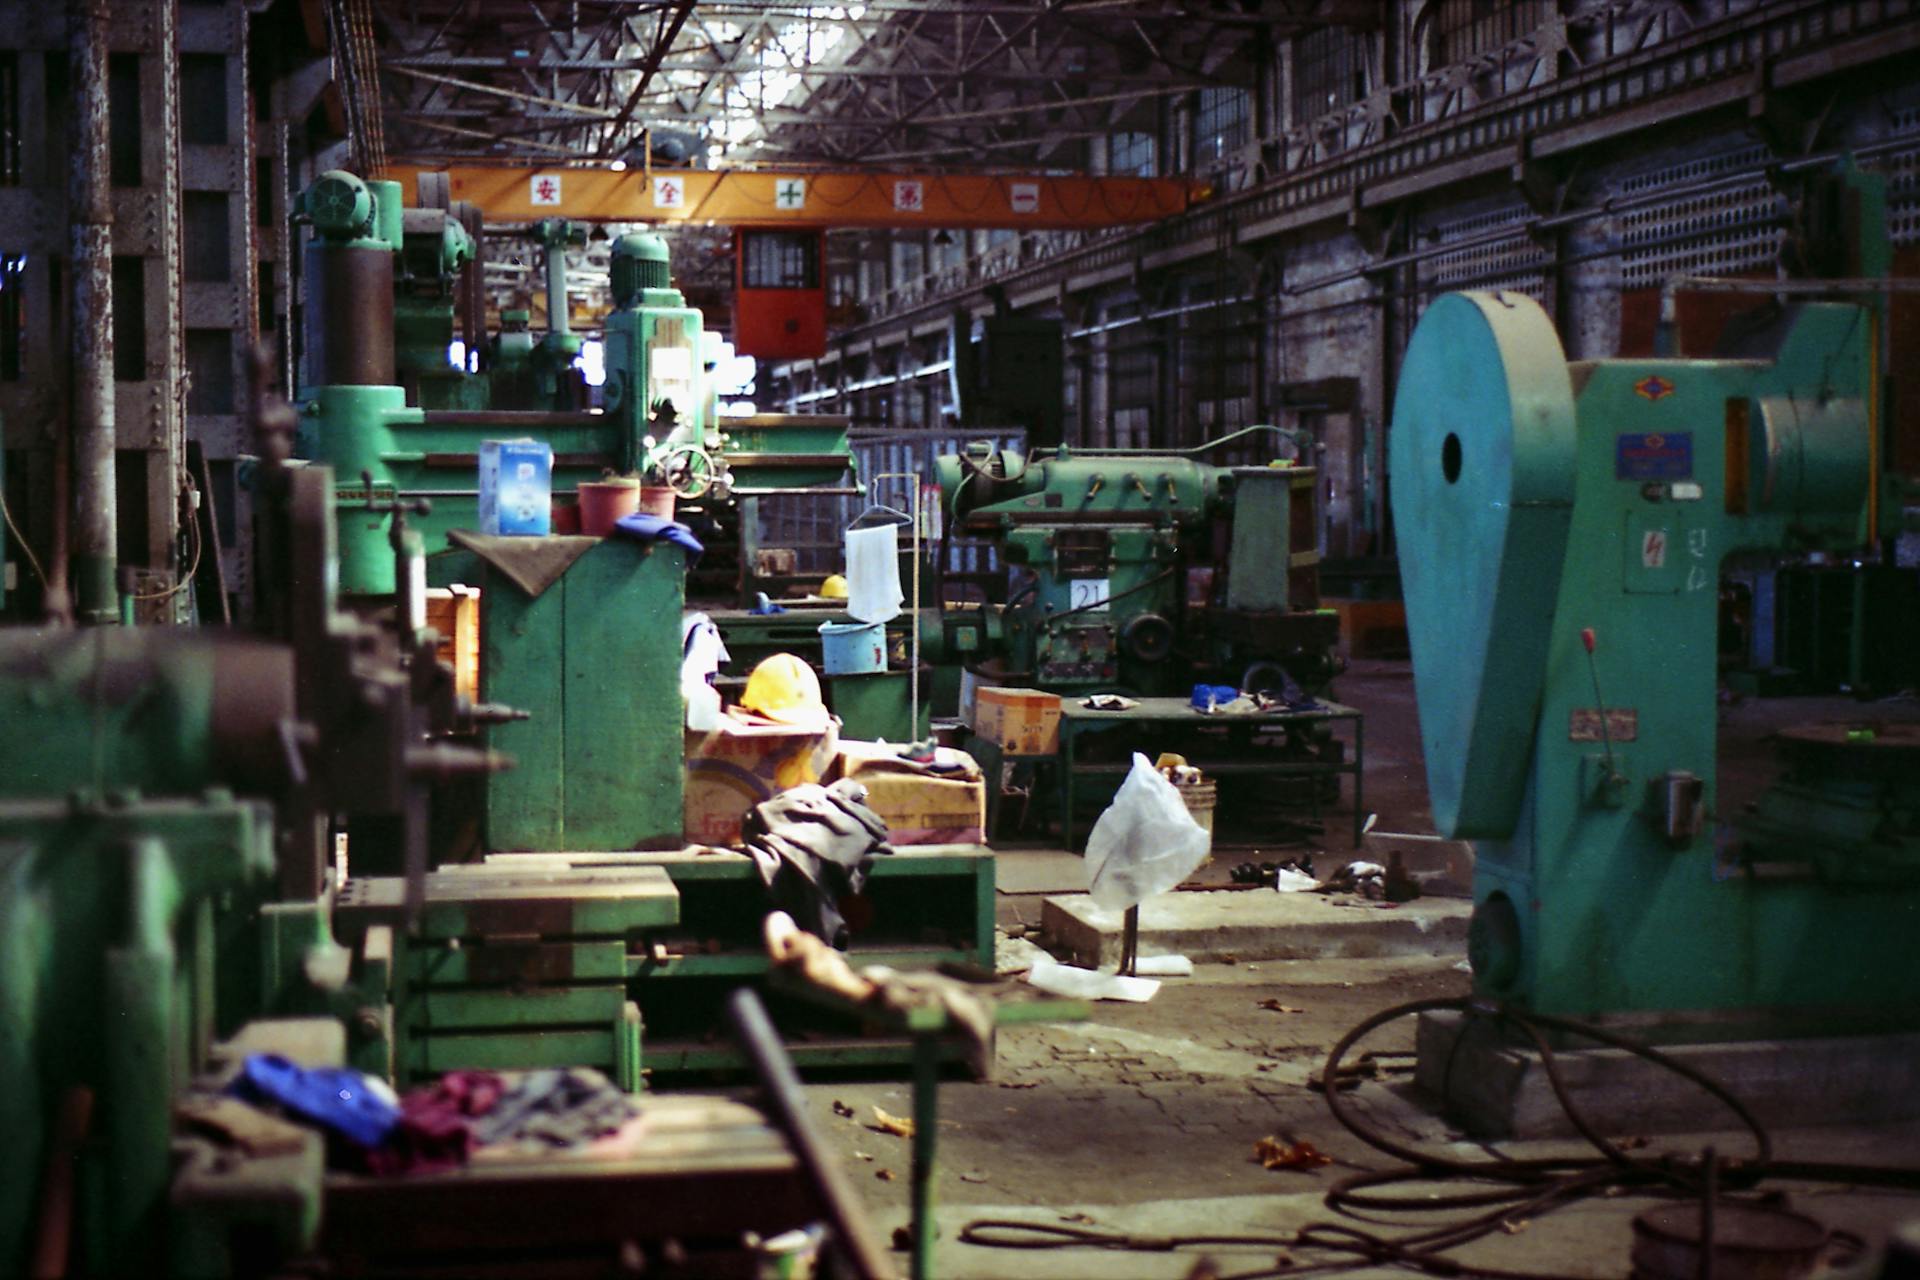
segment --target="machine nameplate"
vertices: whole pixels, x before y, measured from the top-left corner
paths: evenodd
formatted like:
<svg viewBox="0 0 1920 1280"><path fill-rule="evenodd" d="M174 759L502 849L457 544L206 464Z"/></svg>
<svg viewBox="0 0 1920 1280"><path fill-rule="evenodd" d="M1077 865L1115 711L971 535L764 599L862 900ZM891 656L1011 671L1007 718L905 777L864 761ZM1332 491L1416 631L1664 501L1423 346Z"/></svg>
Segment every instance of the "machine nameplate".
<svg viewBox="0 0 1920 1280"><path fill-rule="evenodd" d="M1620 434L1616 439L1616 478L1631 480L1687 480L1693 476L1692 434L1688 432L1656 433Z"/></svg>
<svg viewBox="0 0 1920 1280"><path fill-rule="evenodd" d="M1596 708L1573 708L1570 715L1569 740L1581 742L1600 742L1607 739L1615 743L1637 741L1637 708L1609 708L1605 710L1607 734L1603 737L1601 730L1600 713Z"/></svg>
<svg viewBox="0 0 1920 1280"><path fill-rule="evenodd" d="M1106 605L1110 597L1110 578L1072 580L1068 583L1069 593L1069 607L1073 609L1092 609Z"/></svg>

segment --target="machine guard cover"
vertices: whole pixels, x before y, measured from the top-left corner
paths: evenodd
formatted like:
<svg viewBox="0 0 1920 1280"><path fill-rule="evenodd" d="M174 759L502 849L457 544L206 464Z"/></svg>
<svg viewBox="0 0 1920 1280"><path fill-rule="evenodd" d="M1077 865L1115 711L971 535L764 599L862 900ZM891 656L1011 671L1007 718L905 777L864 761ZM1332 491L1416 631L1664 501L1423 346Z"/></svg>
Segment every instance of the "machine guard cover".
<svg viewBox="0 0 1920 1280"><path fill-rule="evenodd" d="M1398 385L1390 441L1390 480L1421 728L1434 821L1440 833L1459 838L1505 838L1517 822L1546 672L1546 658L1572 514L1575 477L1575 407L1567 363L1552 323L1539 305L1523 295L1496 292L1445 294L1426 311L1411 339Z"/></svg>

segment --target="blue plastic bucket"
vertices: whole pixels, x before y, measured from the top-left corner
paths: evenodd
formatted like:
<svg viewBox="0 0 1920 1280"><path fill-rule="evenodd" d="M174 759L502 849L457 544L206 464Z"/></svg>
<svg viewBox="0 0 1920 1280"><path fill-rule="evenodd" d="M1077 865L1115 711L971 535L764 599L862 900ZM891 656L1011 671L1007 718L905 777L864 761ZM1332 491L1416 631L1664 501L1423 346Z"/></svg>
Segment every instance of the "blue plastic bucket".
<svg viewBox="0 0 1920 1280"><path fill-rule="evenodd" d="M838 623L822 623L818 630L822 638L823 665L826 675L846 675L878 672L886 669L885 633L883 623Z"/></svg>

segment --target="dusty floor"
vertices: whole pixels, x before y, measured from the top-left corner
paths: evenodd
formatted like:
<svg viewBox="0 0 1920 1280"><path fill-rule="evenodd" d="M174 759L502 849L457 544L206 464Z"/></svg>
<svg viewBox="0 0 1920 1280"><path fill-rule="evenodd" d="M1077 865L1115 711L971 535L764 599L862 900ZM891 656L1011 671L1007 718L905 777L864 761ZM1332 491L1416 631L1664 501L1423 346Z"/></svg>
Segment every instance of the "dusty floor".
<svg viewBox="0 0 1920 1280"><path fill-rule="evenodd" d="M1394 1163L1338 1126L1309 1082L1340 1035L1368 1014L1409 999L1466 992L1470 981L1455 955L1395 959L1202 964L1191 978L1170 980L1148 1005L1099 1003L1090 1023L1010 1028L1000 1034L997 1079L987 1083L952 1080L942 1088L936 1196L943 1237L936 1275L951 1277L1187 1277L1204 1250L1123 1253L1083 1248L1020 1252L969 1245L956 1239L966 1221L996 1216L1117 1231L1283 1234L1329 1216L1321 1197L1341 1176ZM1338 696L1368 712L1367 804L1383 830L1430 831L1414 721L1413 686L1404 664L1371 663L1343 677ZM807 1086L813 1117L853 1174L883 1232L907 1221L909 1143L872 1127L874 1107L909 1115L912 1101L904 1081L842 1081ZM1579 1276L1620 1276L1628 1272L1629 1219L1650 1201L1620 1197L1587 1201L1468 1246L1459 1256L1483 1265ZM1777 1134L1783 1152L1808 1158L1914 1165L1920 1141L1920 1124ZM1389 1131L1465 1158L1486 1157L1407 1090L1401 1072L1355 1092L1356 1105ZM1897 1222L1920 1215L1920 1198L1802 1186L1792 1190L1792 1205L1873 1240ZM1001 851L1002 883L1058 890L1064 861L1056 850L1009 848ZM1255 1141L1268 1135L1310 1142L1335 1158L1333 1166L1312 1171L1266 1171L1253 1157ZM1734 710L1729 717L1762 730L1785 716L1851 714L1838 699L1783 710L1779 705ZM1214 1248L1223 1275L1275 1266L1277 1246ZM1003 926L1037 925L1041 893L1001 893ZM1221 851L1205 878L1222 879L1233 862L1298 850L1244 843ZM1654 1147L1693 1152L1710 1140L1725 1152L1744 1150L1738 1134L1656 1137ZM1410 1049L1413 1024L1404 1021L1367 1041L1374 1050ZM1508 1144L1508 1154L1587 1153L1567 1144ZM1347 855L1335 821L1332 860ZM1429 1225L1405 1218L1381 1231ZM1300 1253L1295 1268L1326 1259ZM1270 997L1288 1012L1260 1007Z"/></svg>

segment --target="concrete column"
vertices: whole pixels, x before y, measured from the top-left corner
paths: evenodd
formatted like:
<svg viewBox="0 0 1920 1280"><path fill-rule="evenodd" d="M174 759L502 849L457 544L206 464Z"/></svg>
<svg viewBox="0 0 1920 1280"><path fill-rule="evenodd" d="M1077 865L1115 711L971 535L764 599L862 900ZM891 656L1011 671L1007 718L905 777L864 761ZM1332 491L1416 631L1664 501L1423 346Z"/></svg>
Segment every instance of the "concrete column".
<svg viewBox="0 0 1920 1280"><path fill-rule="evenodd" d="M107 0L69 0L68 23L72 92L69 195L72 367L72 503L71 576L79 621L109 624L118 618L116 567L117 518L115 476L116 443L112 279L112 214L109 127Z"/></svg>

